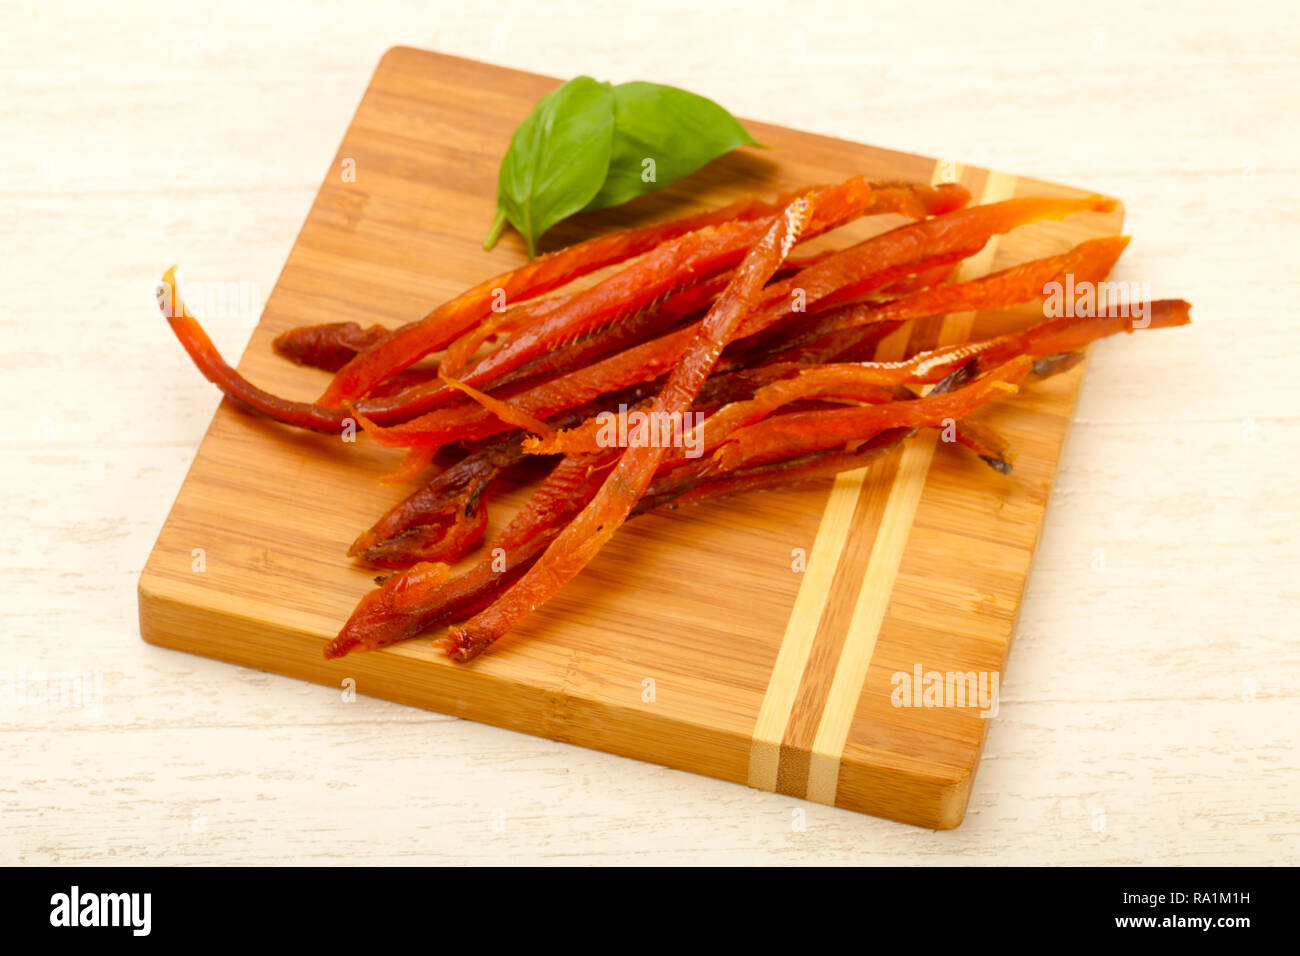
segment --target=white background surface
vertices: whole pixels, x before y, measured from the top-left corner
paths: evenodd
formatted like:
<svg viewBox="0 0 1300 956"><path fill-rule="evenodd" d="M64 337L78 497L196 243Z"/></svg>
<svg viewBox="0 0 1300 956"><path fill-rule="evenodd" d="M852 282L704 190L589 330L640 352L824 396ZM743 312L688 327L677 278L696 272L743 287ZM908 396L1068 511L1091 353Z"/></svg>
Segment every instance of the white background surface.
<svg viewBox="0 0 1300 956"><path fill-rule="evenodd" d="M1299 30L1282 4L1079 4L643 3L227 2L209 5L124 0L85 4L9 2L0 7L0 193L0 336L8 425L0 439L0 679L41 672L94 673L103 684L101 708L0 707L0 863L455 862L1269 863L1300 856L1297 753L1300 440L1296 332ZM967 819L958 831L934 833L365 698L144 645L137 636L135 581L217 401L156 317L151 294L161 267L181 261L190 280L245 282L268 294L379 56L392 44L419 46L550 74L674 82L715 98L739 115L1104 191L1125 199L1133 242L1117 276L1195 303L1193 328L1108 341L1094 351ZM208 325L226 355L242 352L253 316L232 315Z"/></svg>

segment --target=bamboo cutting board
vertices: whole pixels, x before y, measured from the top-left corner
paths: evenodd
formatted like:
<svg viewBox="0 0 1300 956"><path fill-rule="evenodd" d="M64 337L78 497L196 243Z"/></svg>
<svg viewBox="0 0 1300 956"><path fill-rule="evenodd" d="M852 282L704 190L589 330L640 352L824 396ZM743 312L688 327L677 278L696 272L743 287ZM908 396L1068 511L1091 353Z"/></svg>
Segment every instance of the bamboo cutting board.
<svg viewBox="0 0 1300 956"><path fill-rule="evenodd" d="M411 489L379 484L401 456L371 443L295 432L221 404L139 581L141 632L150 642L808 799L928 827L954 828L963 818L991 707L958 692L991 692L1004 665L1080 377L1081 368L1028 388L980 417L1007 437L1019 453L1012 476L1002 476L933 433L921 434L874 466L807 488L768 492L637 519L556 599L471 666L453 664L428 638L327 663L321 652L375 575L344 557L352 537ZM515 126L556 80L408 48L394 48L382 59L293 248L239 367L252 381L293 398L315 398L327 377L274 357L271 338L292 326L338 321L395 325L523 260L521 244L510 233L492 254L478 246L494 211L496 167ZM757 193L849 177L964 182L978 202L1023 195L1082 195L1082 191L750 122L751 131L774 150L734 152L681 183L630 204L563 224L547 236L546 248ZM995 241L964 268L968 276L1060 251L1085 238L1119 232L1122 212L1024 228ZM882 344L884 355L1026 325L1035 311L946 316L919 323ZM818 243L841 246L901 222L885 216L847 228ZM491 504L493 530L501 528L525 492L517 489Z"/></svg>

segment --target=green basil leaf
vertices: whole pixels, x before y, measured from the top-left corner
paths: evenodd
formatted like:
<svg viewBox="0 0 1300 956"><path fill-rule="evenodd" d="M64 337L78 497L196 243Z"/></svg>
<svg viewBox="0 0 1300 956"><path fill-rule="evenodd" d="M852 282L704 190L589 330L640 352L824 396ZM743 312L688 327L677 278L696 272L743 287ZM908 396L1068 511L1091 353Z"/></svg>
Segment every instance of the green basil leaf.
<svg viewBox="0 0 1300 956"><path fill-rule="evenodd" d="M617 205L662 187L692 173L710 161L740 145L758 145L742 124L720 105L706 98L675 87L639 81L620 84L613 88L615 122L612 153L604 183L585 208L591 210Z"/></svg>
<svg viewBox="0 0 1300 956"><path fill-rule="evenodd" d="M524 238L530 259L535 253L537 241L552 225L583 209L597 193L605 179L611 157L614 123L614 94L611 85L581 75L543 97L515 131L499 172L497 215L483 247L492 248L507 217Z"/></svg>

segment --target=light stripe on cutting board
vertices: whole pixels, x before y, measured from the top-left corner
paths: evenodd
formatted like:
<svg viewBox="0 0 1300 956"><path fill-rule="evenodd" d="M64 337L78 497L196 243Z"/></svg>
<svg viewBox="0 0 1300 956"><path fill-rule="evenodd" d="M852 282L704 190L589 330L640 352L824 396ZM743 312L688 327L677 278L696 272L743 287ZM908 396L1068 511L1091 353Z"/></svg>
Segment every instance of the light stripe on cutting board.
<svg viewBox="0 0 1300 956"><path fill-rule="evenodd" d="M748 781L751 786L831 804L835 801L841 757L938 439L934 430L925 430L868 467L840 474L835 481L815 539L752 736ZM891 361L936 345L966 340L975 314L957 313L938 319L914 321L881 342L875 357ZM1015 186L1015 177L938 163L930 182L962 181L983 204L1011 197ZM997 244L996 236L978 254L960 265L957 280L989 272Z"/></svg>

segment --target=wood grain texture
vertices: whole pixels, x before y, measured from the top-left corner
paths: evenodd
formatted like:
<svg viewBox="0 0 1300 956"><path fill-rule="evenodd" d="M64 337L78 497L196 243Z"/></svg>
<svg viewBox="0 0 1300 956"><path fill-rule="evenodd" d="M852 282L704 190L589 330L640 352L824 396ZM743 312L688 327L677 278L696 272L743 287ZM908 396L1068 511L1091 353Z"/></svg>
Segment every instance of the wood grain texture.
<svg viewBox="0 0 1300 956"><path fill-rule="evenodd" d="M0 224L2 375L16 418L2 443L0 647L9 670L94 673L102 677L103 707L0 709L0 860L18 863L582 863L1290 863L1300 854L1295 732L1300 675L1295 626L1300 442L1292 307L1300 282L1293 246L1300 130L1285 121L1300 75L1300 35L1270 3L1168 5L1114 0L1079 6L1011 1L991 23L986 8L941 2L891 11L887 28L862 6L827 0L814 20L799 3L676 5L557 3L448 8L401 0L320 11L275 0L230 0L219 18L193 5L125 0L80 19L25 1L0 8L4 194L11 214ZM377 59L393 43L409 43L547 74L656 79L700 90L743 116L1087 186L1126 198L1131 245L1118 274L1197 304L1192 328L1097 346L1079 397L1001 694L963 826L937 833L424 711L147 645L138 640L136 580L218 402L157 322L151 294L160 268L179 260L190 278L272 287ZM238 356L259 314L219 312L204 317L221 349ZM49 316L50 276L74 307Z"/></svg>
<svg viewBox="0 0 1300 956"><path fill-rule="evenodd" d="M376 479L396 466L395 452L332 436L300 435L224 406L215 418L140 579L141 631L150 642L337 686L351 680L358 692L734 781L751 781L755 730L803 579L794 557L809 546L824 511L830 483L637 520L564 592L473 665L455 665L429 639L329 663L319 653L375 575L341 557L357 531L410 489L383 487ZM775 786L782 792L926 826L954 827L963 815L985 725L974 701L927 710L891 706L891 671L979 672L985 682L1001 670L1078 379L1078 371L1030 389L993 415L1022 458L1014 478L1001 477L951 448L936 456L933 436L919 437L898 452L897 479L873 471L866 497L888 488L880 515L854 516L881 529L843 576L844 551L825 553L844 585L803 610L823 621L849 608L848 632L818 633L786 722ZM327 378L274 357L269 340L292 326L342 320L394 324L523 259L515 236L493 254L476 242L491 216L495 165L516 123L556 81L409 48L393 48L381 61L239 365L248 378L284 395L310 398ZM556 230L551 247L599 229L864 172L870 179L931 181L944 163L754 123L755 135L774 150L731 154L680 186ZM1117 232L1119 212L1029 227L975 257L971 275L1063 250L1080 238ZM956 316L929 332L910 331L912 352L972 330L982 336L1026 324L1031 311ZM1080 192L972 169L964 174L977 198ZM898 223L897 217L875 217L818 242L843 244ZM938 553L911 530L918 523L947 535ZM491 509L496 528L521 500L522 490ZM878 643L889 664L863 686ZM859 591L873 592L876 611L862 616ZM922 579L903 573L909 561L926 564Z"/></svg>

